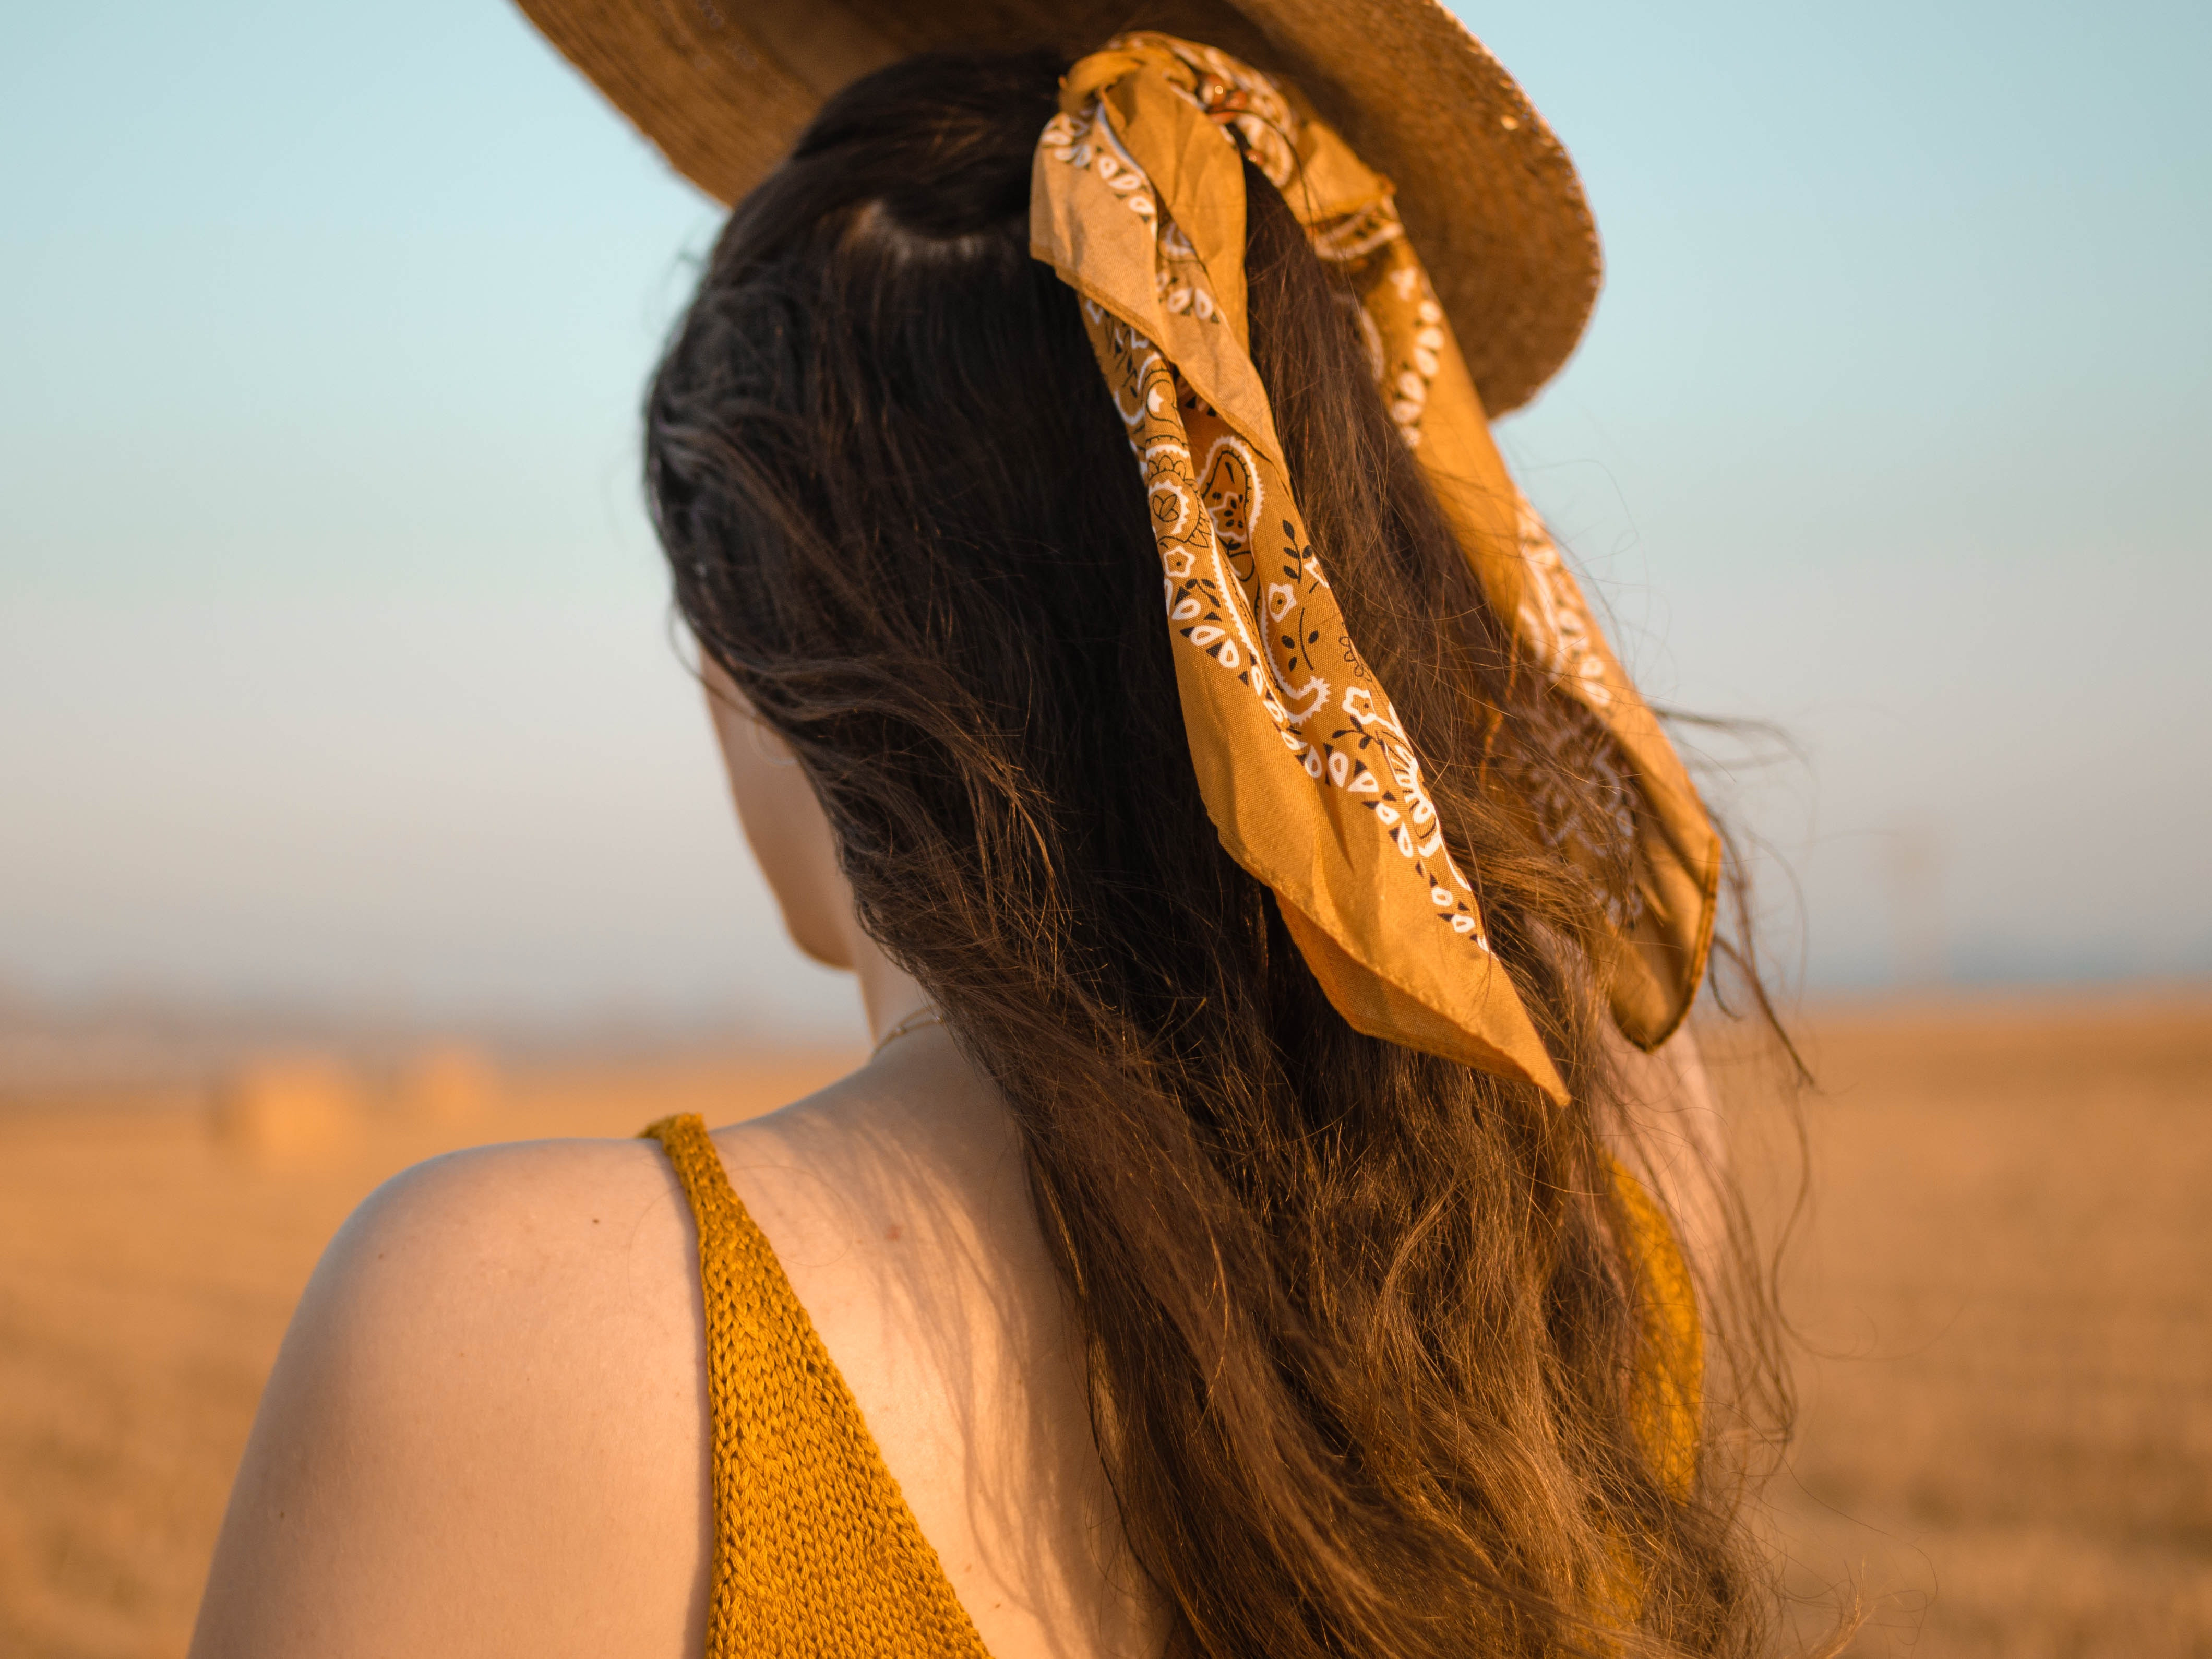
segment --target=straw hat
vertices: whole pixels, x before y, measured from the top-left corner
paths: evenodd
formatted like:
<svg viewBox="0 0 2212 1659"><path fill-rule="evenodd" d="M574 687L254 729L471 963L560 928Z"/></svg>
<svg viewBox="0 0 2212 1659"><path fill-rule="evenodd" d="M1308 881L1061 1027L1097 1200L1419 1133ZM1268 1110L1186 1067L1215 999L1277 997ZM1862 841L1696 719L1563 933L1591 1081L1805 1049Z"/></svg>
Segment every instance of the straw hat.
<svg viewBox="0 0 2212 1659"><path fill-rule="evenodd" d="M1495 416L1525 403L1568 358L1586 324L1601 282L1596 230L1569 156L1504 68L1437 0L518 0L524 12L686 178L725 204L738 200L782 158L825 99L857 77L910 53L933 49L1051 47L1079 57L1123 28L1147 27L1212 44L1295 83L1364 161L1395 181L1401 215L1447 309L1487 411Z"/></svg>

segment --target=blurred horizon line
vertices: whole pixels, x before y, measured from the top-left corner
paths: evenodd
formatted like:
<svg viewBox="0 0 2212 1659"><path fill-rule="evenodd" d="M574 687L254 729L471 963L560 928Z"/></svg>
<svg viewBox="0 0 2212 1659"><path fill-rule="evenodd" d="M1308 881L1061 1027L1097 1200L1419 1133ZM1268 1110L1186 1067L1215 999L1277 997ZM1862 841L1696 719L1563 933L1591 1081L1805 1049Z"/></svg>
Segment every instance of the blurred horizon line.
<svg viewBox="0 0 2212 1659"><path fill-rule="evenodd" d="M431 1049L463 1047L500 1064L528 1068L578 1063L616 1065L742 1051L793 1053L861 1048L865 1042L857 994L848 1018L793 1022L782 1011L661 1007L611 1000L593 1009L531 1014L338 1006L308 998L191 994L142 984L55 992L0 974L0 1109L34 1098L202 1085L223 1071L263 1055L315 1052L375 1072ZM2212 973L1794 987L1778 1002L1785 1022L1906 1018L2003 1022L2031 1015L2097 1017L2135 1010L2212 1009ZM1709 994L1699 1005L1710 1018L1714 1003Z"/></svg>

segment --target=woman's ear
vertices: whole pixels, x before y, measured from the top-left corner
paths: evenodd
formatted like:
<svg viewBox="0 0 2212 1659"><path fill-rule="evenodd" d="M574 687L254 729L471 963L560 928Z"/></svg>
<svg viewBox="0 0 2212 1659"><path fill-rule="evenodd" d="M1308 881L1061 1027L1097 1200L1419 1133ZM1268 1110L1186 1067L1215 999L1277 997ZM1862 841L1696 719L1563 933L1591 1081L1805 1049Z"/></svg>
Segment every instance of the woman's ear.
<svg viewBox="0 0 2212 1659"><path fill-rule="evenodd" d="M857 930L851 889L837 864L835 837L805 772L781 738L763 724L720 666L702 653L701 678L742 830L778 903L787 932L803 953L825 965L850 970L855 967L854 943Z"/></svg>

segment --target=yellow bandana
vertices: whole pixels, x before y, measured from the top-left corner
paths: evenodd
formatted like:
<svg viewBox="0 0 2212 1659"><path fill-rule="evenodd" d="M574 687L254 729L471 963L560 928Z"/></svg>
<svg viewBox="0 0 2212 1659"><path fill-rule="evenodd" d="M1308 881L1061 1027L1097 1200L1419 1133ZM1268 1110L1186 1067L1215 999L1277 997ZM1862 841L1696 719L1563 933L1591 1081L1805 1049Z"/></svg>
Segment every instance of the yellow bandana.
<svg viewBox="0 0 2212 1659"><path fill-rule="evenodd" d="M1224 847L1274 894L1306 960L1340 1014L1361 1031L1539 1085L1564 1098L1562 1080L1486 937L1474 889L1451 857L1407 732L1352 642L1291 492L1268 400L1249 354L1246 311L1244 159L1282 190L1323 258L1341 268L1363 301L1364 330L1390 417L1421 462L1494 608L1514 622L1518 647L1609 737L1634 799L1635 893L1605 969L1617 1022L1642 1047L1663 1042L1686 1012L1705 969L1720 870L1720 843L1672 746L1607 647L1553 542L1507 474L1449 325L1397 217L1392 189L1288 90L1219 51L1158 33L1127 33L1073 66L1035 155L1031 251L1077 290L1097 356L1143 467L1164 572L1182 707L1202 794Z"/></svg>

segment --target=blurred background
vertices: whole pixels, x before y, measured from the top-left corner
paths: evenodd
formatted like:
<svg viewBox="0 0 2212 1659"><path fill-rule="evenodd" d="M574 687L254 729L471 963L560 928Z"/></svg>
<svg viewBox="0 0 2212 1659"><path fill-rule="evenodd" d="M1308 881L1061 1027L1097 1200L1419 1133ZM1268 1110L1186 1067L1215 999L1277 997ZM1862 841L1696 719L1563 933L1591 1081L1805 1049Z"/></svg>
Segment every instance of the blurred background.
<svg viewBox="0 0 2212 1659"><path fill-rule="evenodd" d="M52 1656L178 1651L237 1448L289 1306L328 1231L380 1175L441 1146L526 1133L625 1133L677 1101L733 1117L834 1073L860 1038L850 988L791 950L734 832L639 499L634 416L645 375L719 221L502 5L86 4L0 13L0 1650ZM1809 1103L1815 1209L1789 1268L1805 1348L1806 1432L1777 1504L1805 1584L1856 1582L1876 1608L1861 1650L2069 1655L2212 1652L2212 767L2197 724L2212 705L2205 455L2212 438L2212 12L2198 5L1786 4L1461 3L1576 155L1607 240L1608 284L1580 355L1500 436L1656 699L1774 728L1708 738L1708 787L1753 836L1768 936L1824 1088ZM1793 1192L1784 1121L1748 1068L1737 1084L1747 1169Z"/></svg>

